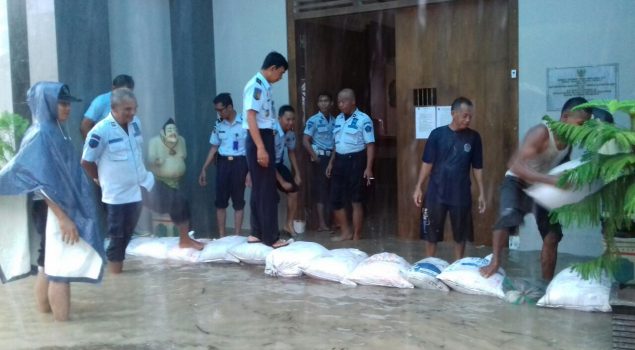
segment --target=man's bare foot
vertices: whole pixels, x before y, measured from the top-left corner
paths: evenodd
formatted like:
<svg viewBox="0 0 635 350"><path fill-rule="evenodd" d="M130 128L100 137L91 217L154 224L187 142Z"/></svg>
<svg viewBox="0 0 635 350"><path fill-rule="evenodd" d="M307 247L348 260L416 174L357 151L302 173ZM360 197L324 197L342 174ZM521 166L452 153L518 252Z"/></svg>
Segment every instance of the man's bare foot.
<svg viewBox="0 0 635 350"><path fill-rule="evenodd" d="M289 245L294 240L281 240L281 239L272 244L272 248L276 249L279 248Z"/></svg>
<svg viewBox="0 0 635 350"><path fill-rule="evenodd" d="M485 278L488 278L494 274L498 271L499 265L497 262L492 261L489 265L481 267L479 270L481 275Z"/></svg>
<svg viewBox="0 0 635 350"><path fill-rule="evenodd" d="M339 242L347 240L349 240L353 239L353 237L352 235L348 235L340 234L342 235L332 237L331 240L333 242Z"/></svg>
<svg viewBox="0 0 635 350"><path fill-rule="evenodd" d="M250 243L261 243L261 240L258 238L254 236L250 235L249 235L247 239L247 242Z"/></svg>
<svg viewBox="0 0 635 350"><path fill-rule="evenodd" d="M122 261L118 262L110 261L108 264L108 268L110 273L113 274L121 274L122 272L123 267L123 263Z"/></svg>
<svg viewBox="0 0 635 350"><path fill-rule="evenodd" d="M188 237L189 238L181 238L179 241L179 248L185 249L186 248L192 248L197 250L201 250L204 248L204 244L193 239Z"/></svg>

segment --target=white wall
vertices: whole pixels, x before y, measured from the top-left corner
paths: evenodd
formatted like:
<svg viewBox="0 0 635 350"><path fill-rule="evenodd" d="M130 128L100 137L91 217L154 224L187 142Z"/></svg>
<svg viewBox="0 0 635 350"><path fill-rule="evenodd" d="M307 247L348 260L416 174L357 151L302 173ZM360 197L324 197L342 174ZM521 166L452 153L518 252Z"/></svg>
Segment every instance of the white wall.
<svg viewBox="0 0 635 350"><path fill-rule="evenodd" d="M623 99L635 99L635 61L632 56L635 51L635 0L613 0L605 2L599 2L595 0L519 0L519 136L521 140L530 127L540 122L542 116L548 114L554 117L559 117L558 113L547 112L546 100L546 84L547 68L585 66L618 63L618 98ZM598 228L571 228L565 230L565 237L561 244L561 251L583 255L597 255L601 253L600 235ZM521 230L521 249L540 249L541 242L532 220L526 220L530 223ZM623 126L630 126L626 116L619 116L615 122Z"/></svg>
<svg viewBox="0 0 635 350"><path fill-rule="evenodd" d="M29 71L31 86L38 81L58 81L57 50L55 11L54 0L27 0L26 7L29 56Z"/></svg>
<svg viewBox="0 0 635 350"><path fill-rule="evenodd" d="M217 92L229 92L232 96L236 111L242 111L242 93L246 82L258 72L266 55L271 51L278 51L287 58L287 36L286 5L284 0L222 0L213 2L216 85ZM273 85L273 95L277 107L289 102L288 78L286 73L282 80ZM249 204L250 192L248 188L246 195L245 219L243 225L243 229L250 229L250 215ZM227 211L227 226L233 227L233 210L230 205ZM279 226L282 227L283 220L286 216L286 206L281 205L279 212Z"/></svg>
<svg viewBox="0 0 635 350"><path fill-rule="evenodd" d="M175 112L174 105L170 14L169 0L157 0L152 2L152 6L145 1L109 0L109 6L111 70L113 77L120 74L129 74L135 79L135 93L138 100L137 116L141 119L144 137L147 141L157 134L167 119L173 117Z"/></svg>
<svg viewBox="0 0 635 350"><path fill-rule="evenodd" d="M10 53L7 10L7 0L0 0L0 83L0 113L7 111L8 112L13 112L12 93L12 87Z"/></svg>

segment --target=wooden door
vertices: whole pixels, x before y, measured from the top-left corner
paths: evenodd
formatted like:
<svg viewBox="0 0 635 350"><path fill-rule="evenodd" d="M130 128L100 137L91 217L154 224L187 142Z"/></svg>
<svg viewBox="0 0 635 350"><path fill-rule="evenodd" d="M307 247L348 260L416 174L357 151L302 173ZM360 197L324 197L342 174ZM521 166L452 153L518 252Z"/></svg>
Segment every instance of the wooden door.
<svg viewBox="0 0 635 350"><path fill-rule="evenodd" d="M482 217L474 210L475 244L491 244L491 230L498 208L498 187L504 175L507 161L517 146L518 128L517 80L510 78L510 69L517 69L517 0L495 0L479 1L463 0L429 5L424 8L411 7L397 10L396 25L397 113L400 118L397 136L398 198L398 237L408 239L416 239L419 235L419 211L414 205L411 197L417 178L425 141L415 139L413 88L437 88L438 105L448 105L458 96L468 97L475 103L475 116L471 126L481 134L484 148L484 181L488 210ZM476 208L476 187L473 183L473 207Z"/></svg>

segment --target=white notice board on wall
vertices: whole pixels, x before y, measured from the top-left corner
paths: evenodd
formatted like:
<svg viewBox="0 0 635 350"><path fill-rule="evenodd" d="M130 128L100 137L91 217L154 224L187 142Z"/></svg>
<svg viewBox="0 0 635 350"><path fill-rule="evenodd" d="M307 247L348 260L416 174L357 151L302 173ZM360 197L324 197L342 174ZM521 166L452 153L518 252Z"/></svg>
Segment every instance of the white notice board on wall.
<svg viewBox="0 0 635 350"><path fill-rule="evenodd" d="M451 106L428 106L424 107L415 107L415 135L416 139L427 139L434 128L450 124L452 120L451 113Z"/></svg>
<svg viewBox="0 0 635 350"><path fill-rule="evenodd" d="M550 111L559 111L564 103L570 98L578 96L584 97L588 100L595 100L597 99L610 100L618 98L618 64L606 64L606 65L574 67L564 68L547 68L547 109Z"/></svg>

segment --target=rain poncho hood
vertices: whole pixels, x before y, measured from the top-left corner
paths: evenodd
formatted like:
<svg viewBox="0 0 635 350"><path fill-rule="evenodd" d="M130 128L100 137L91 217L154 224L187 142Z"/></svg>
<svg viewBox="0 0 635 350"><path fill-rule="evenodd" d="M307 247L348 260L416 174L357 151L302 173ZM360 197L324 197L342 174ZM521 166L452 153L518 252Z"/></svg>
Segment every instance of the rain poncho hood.
<svg viewBox="0 0 635 350"><path fill-rule="evenodd" d="M58 205L75 224L80 237L94 249L103 260L104 254L103 241L98 224L97 203L94 198L94 188L81 167L79 154L75 150L65 129L58 121L57 109L59 92L63 88L67 88L64 84L55 82L39 82L29 89L26 98L32 114L33 123L26 132L18 152L0 171L0 195L19 195L41 191L52 201ZM100 273L98 278L64 278L68 281L77 280L91 282L99 282L103 273ZM0 265L0 278L4 277ZM54 279L57 276L48 276Z"/></svg>

